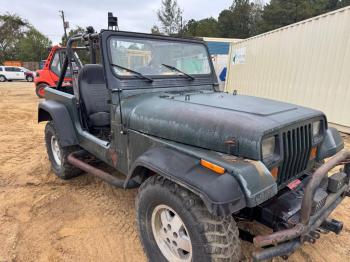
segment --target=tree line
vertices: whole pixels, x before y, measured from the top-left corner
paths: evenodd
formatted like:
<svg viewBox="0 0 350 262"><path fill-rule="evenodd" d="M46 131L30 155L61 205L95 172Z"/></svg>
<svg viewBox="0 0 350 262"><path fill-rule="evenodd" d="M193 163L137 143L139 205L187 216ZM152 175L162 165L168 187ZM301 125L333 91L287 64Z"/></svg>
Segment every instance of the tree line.
<svg viewBox="0 0 350 262"><path fill-rule="evenodd" d="M350 0L271 0L265 4L260 0L251 1L249 0L234 0L228 8L221 11L218 18L210 17L199 20L191 19L185 22L183 18L183 11L179 6L176 0L162 0L161 5L157 12L157 17L160 24L152 27L151 32L157 34L192 36L234 38L246 38L272 30L331 11L350 5Z"/></svg>
<svg viewBox="0 0 350 262"><path fill-rule="evenodd" d="M26 20L15 14L6 13L4 14L0 14L0 64L7 60L32 61L40 61L46 59L52 44L51 40L40 32ZM85 29L79 26L78 26L68 31L68 38L74 35L84 33ZM63 35L61 45L64 45L65 39Z"/></svg>
<svg viewBox="0 0 350 262"><path fill-rule="evenodd" d="M0 14L0 60L0 65L6 60L35 61L39 61L46 58L47 53L47 49L52 45L51 41L26 20L14 14L4 13L6 14Z"/></svg>
<svg viewBox="0 0 350 262"><path fill-rule="evenodd" d="M267 3L263 4L262 0L234 0L228 8L221 11L217 18L211 17L198 20L193 19L185 20L183 17L183 11L178 4L176 0L162 0L161 5L157 13L159 24L152 27L151 32L157 34L188 36L193 37L198 36L232 38L246 38L297 22L312 17L350 5L350 0L271 0ZM6 60L35 61L39 61L46 58L48 51L52 44L50 40L26 20L15 14L6 13L0 15L0 65ZM84 28L78 26L67 33L69 37L76 34L84 32ZM64 37L61 42L64 43Z"/></svg>

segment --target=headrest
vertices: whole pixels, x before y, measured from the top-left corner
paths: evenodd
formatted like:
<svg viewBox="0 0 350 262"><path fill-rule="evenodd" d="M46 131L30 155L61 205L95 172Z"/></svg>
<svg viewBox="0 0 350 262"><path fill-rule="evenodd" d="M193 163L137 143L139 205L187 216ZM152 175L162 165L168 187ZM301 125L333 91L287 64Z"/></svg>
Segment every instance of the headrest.
<svg viewBox="0 0 350 262"><path fill-rule="evenodd" d="M105 81L103 69L102 65L96 64L87 64L83 66L79 73L79 81L83 81L89 84L105 84Z"/></svg>

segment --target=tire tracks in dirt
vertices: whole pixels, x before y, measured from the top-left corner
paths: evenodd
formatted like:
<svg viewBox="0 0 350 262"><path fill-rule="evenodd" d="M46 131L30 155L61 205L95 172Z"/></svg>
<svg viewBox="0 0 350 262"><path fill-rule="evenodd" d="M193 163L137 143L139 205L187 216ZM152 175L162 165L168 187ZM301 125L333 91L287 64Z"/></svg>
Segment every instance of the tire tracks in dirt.
<svg viewBox="0 0 350 262"><path fill-rule="evenodd" d="M44 134L44 124L37 124L37 104L39 100L35 96L33 83L18 82L0 83L0 261L128 261L146 261L143 251L138 238L135 220L134 201L137 191L117 189L89 175L83 175L68 181L63 181L56 178L50 169L43 138ZM349 208L350 201L346 200L334 213L334 217L344 221L345 227L342 233L338 236L330 234L324 236L312 246L307 244L290 257L289 261L349 261L350 251L348 244L350 240L350 212ZM243 242L243 253L247 258L253 249L251 244ZM350 149L350 138L346 137L347 145ZM283 261L278 258L273 261Z"/></svg>

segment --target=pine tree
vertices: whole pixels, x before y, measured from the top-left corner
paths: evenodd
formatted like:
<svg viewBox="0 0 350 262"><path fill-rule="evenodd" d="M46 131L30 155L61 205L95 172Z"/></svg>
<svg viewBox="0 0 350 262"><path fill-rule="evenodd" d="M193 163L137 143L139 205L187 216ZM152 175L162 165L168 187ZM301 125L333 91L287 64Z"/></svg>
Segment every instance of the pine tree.
<svg viewBox="0 0 350 262"><path fill-rule="evenodd" d="M161 25L161 33L163 33L169 35L175 35L181 33L182 29L182 11L178 5L176 0L162 0L161 8L157 11L158 20L160 21Z"/></svg>

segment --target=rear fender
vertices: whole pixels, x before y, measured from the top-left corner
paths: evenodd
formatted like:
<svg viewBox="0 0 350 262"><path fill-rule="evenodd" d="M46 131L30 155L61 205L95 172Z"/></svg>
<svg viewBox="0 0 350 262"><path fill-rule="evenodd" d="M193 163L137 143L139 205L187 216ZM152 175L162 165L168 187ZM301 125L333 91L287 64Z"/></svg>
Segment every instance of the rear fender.
<svg viewBox="0 0 350 262"><path fill-rule="evenodd" d="M78 141L75 129L74 128L72 120L67 109L65 105L56 101L50 100L46 100L39 103L38 110L38 122L49 121L53 120L55 124L60 140L62 146L68 146L77 145Z"/></svg>

